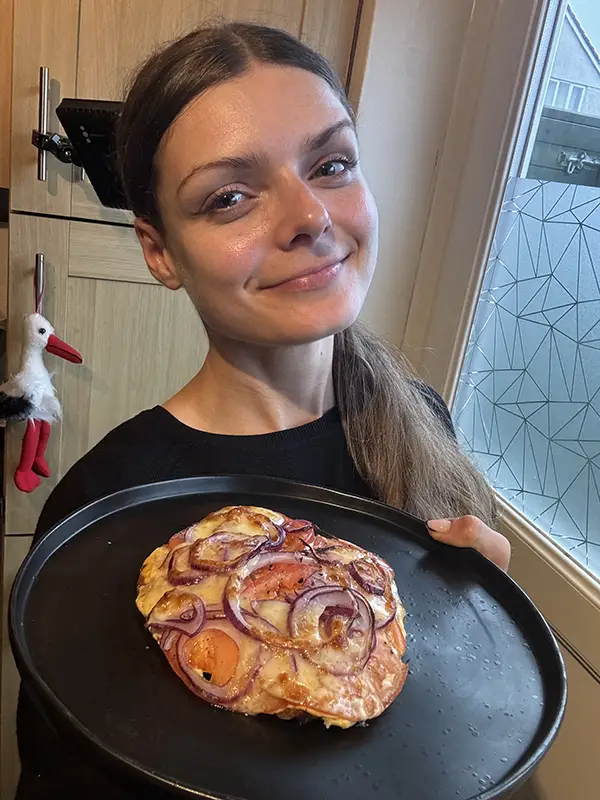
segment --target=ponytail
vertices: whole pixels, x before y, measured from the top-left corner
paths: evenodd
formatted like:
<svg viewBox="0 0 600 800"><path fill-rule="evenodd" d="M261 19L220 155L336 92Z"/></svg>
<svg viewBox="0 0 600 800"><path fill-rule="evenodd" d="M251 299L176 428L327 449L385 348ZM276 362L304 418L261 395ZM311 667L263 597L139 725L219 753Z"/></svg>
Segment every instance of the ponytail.
<svg viewBox="0 0 600 800"><path fill-rule="evenodd" d="M360 323L335 336L333 366L335 392L349 450L359 473L379 500L403 510L421 519L450 518L471 514L480 518L487 524L493 524L495 507L492 489L468 456L463 451L427 398L403 356Z"/></svg>

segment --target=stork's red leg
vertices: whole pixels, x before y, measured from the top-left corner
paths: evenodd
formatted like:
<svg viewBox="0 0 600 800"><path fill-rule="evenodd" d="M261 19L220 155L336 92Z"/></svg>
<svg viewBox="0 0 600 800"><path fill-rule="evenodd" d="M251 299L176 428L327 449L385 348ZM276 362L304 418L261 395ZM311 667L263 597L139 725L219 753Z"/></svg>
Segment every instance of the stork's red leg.
<svg viewBox="0 0 600 800"><path fill-rule="evenodd" d="M22 444L20 461L14 476L14 480L15 484L20 491L27 492L31 492L39 486L41 482L40 477L35 474L32 469L33 464L37 451L41 427L35 420L28 420L27 425Z"/></svg>
<svg viewBox="0 0 600 800"><path fill-rule="evenodd" d="M33 463L33 471L42 477L46 478L50 477L51 473L50 469L44 456L48 441L50 436L51 428L50 423L46 421L38 421L37 425L40 429L38 444L36 454Z"/></svg>

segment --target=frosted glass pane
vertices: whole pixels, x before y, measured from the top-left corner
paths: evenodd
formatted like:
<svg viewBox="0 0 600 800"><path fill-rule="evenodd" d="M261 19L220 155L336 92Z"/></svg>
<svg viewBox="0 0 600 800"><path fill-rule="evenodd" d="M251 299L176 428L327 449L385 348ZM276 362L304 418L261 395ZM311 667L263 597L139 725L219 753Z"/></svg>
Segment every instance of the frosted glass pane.
<svg viewBox="0 0 600 800"><path fill-rule="evenodd" d="M509 181L461 376L454 411L459 436L498 491L590 570L600 572L600 189L520 179Z"/></svg>

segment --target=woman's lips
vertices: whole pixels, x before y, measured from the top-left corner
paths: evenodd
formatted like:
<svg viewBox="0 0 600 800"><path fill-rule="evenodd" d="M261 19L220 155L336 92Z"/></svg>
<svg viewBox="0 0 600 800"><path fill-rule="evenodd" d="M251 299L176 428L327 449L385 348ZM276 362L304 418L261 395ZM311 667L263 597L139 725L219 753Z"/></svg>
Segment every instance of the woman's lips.
<svg viewBox="0 0 600 800"><path fill-rule="evenodd" d="M341 271L347 258L345 258L341 261L327 265L315 271L293 278L284 281L268 288L269 291L295 292L306 291L311 291L324 288L334 281Z"/></svg>

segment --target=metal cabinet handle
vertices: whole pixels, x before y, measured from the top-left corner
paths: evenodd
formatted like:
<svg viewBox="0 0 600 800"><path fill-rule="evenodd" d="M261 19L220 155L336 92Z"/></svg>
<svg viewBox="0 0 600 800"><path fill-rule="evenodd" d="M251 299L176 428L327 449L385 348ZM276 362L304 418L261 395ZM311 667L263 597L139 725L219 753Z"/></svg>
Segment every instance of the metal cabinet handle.
<svg viewBox="0 0 600 800"><path fill-rule="evenodd" d="M42 310L45 287L45 276L44 253L36 253L35 260L34 282L35 308L37 313L42 314Z"/></svg>
<svg viewBox="0 0 600 800"><path fill-rule="evenodd" d="M41 134L47 134L49 122L49 68L44 66L40 67L39 87L38 114L38 129ZM47 177L47 152L38 148L38 180L42 181L46 181Z"/></svg>

